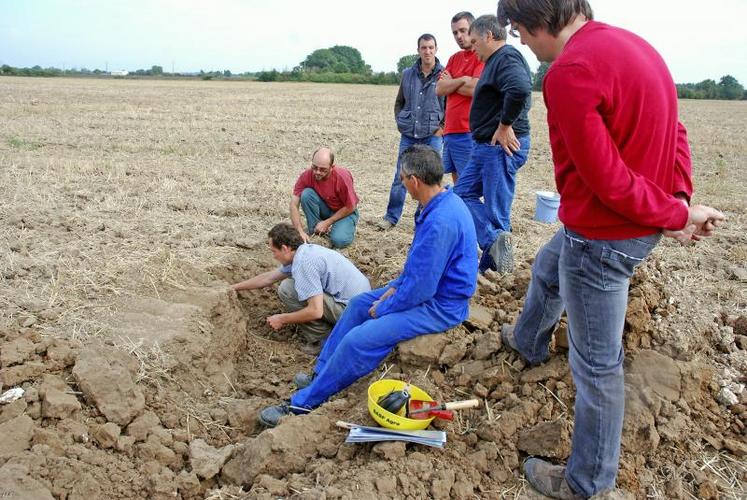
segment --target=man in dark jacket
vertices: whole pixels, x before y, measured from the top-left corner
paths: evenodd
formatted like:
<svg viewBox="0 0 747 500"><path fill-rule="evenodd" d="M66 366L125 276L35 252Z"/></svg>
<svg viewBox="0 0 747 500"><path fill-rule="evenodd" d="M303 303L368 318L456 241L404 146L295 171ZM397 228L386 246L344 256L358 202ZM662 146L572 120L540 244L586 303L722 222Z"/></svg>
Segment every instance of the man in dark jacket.
<svg viewBox="0 0 747 500"><path fill-rule="evenodd" d="M474 91L469 118L471 132L475 143L469 161L460 174L454 190L466 203L472 214L480 247L484 251L479 266L480 273L490 269L505 273L513 271L512 248L510 238L510 212L514 196L517 171L527 160L530 145L528 111L531 104L531 79L529 66L519 51L506 43L506 30L497 23L496 16L484 15L475 20L470 26L469 31L473 50L485 65Z"/></svg>
<svg viewBox="0 0 747 500"><path fill-rule="evenodd" d="M436 86L443 68L436 56L437 44L435 36L425 33L418 38L418 59L413 66L404 71L394 107L395 118L401 136L396 167L390 193L386 215L379 223L379 229L386 230L396 225L401 216L407 192L400 178L400 157L405 150L414 144L427 144L441 154L442 148L442 139L445 102L444 97L436 96Z"/></svg>

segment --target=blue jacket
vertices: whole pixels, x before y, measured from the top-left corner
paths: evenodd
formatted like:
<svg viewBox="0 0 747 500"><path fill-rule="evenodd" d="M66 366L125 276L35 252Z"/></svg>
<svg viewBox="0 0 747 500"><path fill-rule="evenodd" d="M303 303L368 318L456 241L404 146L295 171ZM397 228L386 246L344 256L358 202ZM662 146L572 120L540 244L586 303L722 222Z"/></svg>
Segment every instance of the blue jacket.
<svg viewBox="0 0 747 500"><path fill-rule="evenodd" d="M397 98L395 102L395 116L399 132L408 137L419 139L429 137L443 125L445 105L445 98L437 96L435 92L437 82L443 69L441 64L436 58L436 64L433 70L427 77L423 76L421 69L421 60L418 58L414 65L404 71Z"/></svg>
<svg viewBox="0 0 747 500"><path fill-rule="evenodd" d="M389 283L389 287L395 288L396 292L378 305L376 311L378 316L409 309L429 301L436 312L447 316L456 324L466 319L469 311L468 304L476 289L478 263L476 233L470 212L460 197L453 193L450 186L437 195L416 215L414 236L403 271L398 278Z"/></svg>

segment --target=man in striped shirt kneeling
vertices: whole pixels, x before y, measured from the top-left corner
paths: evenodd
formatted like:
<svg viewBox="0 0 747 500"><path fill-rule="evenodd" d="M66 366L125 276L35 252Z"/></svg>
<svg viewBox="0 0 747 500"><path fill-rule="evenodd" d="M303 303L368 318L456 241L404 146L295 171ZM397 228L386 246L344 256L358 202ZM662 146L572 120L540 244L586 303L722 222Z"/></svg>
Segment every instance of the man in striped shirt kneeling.
<svg viewBox="0 0 747 500"><path fill-rule="evenodd" d="M297 324L299 333L312 345L317 345L325 339L353 296L370 290L369 280L359 271L353 263L336 251L314 244L305 243L297 230L289 224L281 223L273 227L268 234L268 244L275 260L281 263L281 267L262 273L247 280L234 284L231 288L235 291L259 289L283 280L278 289L278 294L287 312L272 315L267 318L267 323L276 331L286 325Z"/></svg>

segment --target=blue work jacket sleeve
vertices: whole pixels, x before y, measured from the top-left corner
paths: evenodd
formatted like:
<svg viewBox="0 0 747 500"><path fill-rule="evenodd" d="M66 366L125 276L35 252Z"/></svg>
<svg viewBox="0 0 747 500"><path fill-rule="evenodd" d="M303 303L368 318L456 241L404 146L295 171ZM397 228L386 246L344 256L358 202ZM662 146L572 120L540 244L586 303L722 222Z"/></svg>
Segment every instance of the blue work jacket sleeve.
<svg viewBox="0 0 747 500"><path fill-rule="evenodd" d="M397 288L401 285L403 275L401 273L398 277L388 283L387 286L389 288Z"/></svg>
<svg viewBox="0 0 747 500"><path fill-rule="evenodd" d="M377 316L381 317L387 314L406 310L417 306L433 298L436 294L442 277L453 252L455 233L453 229L445 225L438 225L438 227L423 228L422 234L416 235L412 245L402 273L397 279L391 282L389 286L396 289L395 293L380 303L376 309Z"/></svg>

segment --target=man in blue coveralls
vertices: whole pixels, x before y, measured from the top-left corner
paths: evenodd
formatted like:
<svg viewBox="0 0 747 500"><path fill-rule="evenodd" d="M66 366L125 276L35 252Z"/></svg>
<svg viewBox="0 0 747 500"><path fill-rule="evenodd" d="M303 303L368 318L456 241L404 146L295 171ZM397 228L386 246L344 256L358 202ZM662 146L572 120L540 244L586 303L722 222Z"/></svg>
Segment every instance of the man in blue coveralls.
<svg viewBox="0 0 747 500"><path fill-rule="evenodd" d="M265 408L258 418L264 425L275 426L281 418L294 413L305 413L374 370L399 342L425 334L441 332L458 325L468 317L469 301L476 289L477 271L477 240L470 213L463 201L449 187L441 188L443 169L440 155L428 145L413 145L402 154L400 178L410 194L420 204L415 216L415 233L402 274L386 286L354 297L326 341L311 375L303 373L296 375L294 381L299 389L288 403Z"/></svg>

